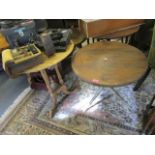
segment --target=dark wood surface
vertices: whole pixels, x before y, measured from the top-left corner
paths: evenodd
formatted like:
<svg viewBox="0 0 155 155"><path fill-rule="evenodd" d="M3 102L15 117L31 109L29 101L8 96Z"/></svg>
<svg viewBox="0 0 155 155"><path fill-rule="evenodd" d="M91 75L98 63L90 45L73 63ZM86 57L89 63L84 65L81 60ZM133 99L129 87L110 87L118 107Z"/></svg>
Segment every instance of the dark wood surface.
<svg viewBox="0 0 155 155"><path fill-rule="evenodd" d="M125 85L134 82L140 78L145 72L148 66L147 60L143 53L139 50L136 48L129 45L118 42L109 42L105 41L107 42L98 42L84 47L79 50L74 57L72 63L72 67L75 74L83 80L90 83L99 85L104 86L112 86L110 87Z"/></svg>
<svg viewBox="0 0 155 155"><path fill-rule="evenodd" d="M129 29L133 27L139 26L145 23L143 19L98 19L94 20L88 19L84 20L83 18L83 20L79 20L79 25L81 32L83 32L84 35L88 37L97 37L106 35L120 31L123 31L125 29Z"/></svg>
<svg viewBox="0 0 155 155"><path fill-rule="evenodd" d="M97 38L102 38L105 39L103 38L108 39L114 39L124 37L129 36L135 33L139 30L140 27L138 26L125 30L123 30L113 33L99 37Z"/></svg>

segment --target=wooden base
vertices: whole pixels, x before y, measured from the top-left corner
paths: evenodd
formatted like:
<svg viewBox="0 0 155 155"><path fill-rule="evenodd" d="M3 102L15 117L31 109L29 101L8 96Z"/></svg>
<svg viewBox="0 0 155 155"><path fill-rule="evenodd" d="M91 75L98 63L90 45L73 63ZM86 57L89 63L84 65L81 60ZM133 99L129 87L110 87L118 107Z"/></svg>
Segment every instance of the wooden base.
<svg viewBox="0 0 155 155"><path fill-rule="evenodd" d="M60 73L57 64L54 68L56 72L60 85L60 87L58 89L54 90L53 89L51 86L51 82L47 74L46 70L41 70L40 72L42 76L42 78L43 78L49 93L52 101L52 107L49 114L50 118L53 117L56 111L57 107L57 95L62 92L66 94L69 94L70 93L67 89L66 85L65 85Z"/></svg>
<svg viewBox="0 0 155 155"><path fill-rule="evenodd" d="M59 87L57 89L53 89L51 86L52 82L53 84L54 82L48 75L46 70L41 70L40 72L43 79L45 83L47 89L50 95L52 102L52 106L50 111L49 112L49 116L50 118L53 117L56 112L57 106L57 95L58 95L62 92L67 95L71 93L72 92L79 90L80 88L79 80L76 79L73 83L74 83L70 91L68 90L66 85L65 85L61 75L60 72L59 64L57 64L54 68L56 72L56 74L58 78ZM27 79L30 86L32 83L31 75L29 74L27 74Z"/></svg>

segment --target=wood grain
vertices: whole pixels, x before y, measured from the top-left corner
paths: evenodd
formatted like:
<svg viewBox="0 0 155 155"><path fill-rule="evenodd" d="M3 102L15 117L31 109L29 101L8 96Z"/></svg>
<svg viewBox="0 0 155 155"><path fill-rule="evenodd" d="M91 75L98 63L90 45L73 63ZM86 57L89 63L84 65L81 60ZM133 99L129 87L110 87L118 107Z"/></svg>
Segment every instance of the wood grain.
<svg viewBox="0 0 155 155"><path fill-rule="evenodd" d="M120 31L106 35L99 37L97 38L108 39L114 39L123 37L132 35L132 34L136 33L139 29L141 27L137 26L136 27L125 30Z"/></svg>
<svg viewBox="0 0 155 155"><path fill-rule="evenodd" d="M80 77L82 80L95 84L105 86L112 86L110 87L125 85L133 82L137 80L144 74L146 70L148 65L147 60L143 53L139 50L136 48L129 45L118 42L109 42L105 41L107 42L99 42L86 46L78 51L74 57L72 63L72 67L76 75Z"/></svg>
<svg viewBox="0 0 155 155"><path fill-rule="evenodd" d="M85 20L79 20L79 26L82 33L87 37L97 37L101 36L106 35L117 32L118 31L123 31L125 29L129 29L136 26L140 26L140 25L144 24L144 20L142 19L101 19L97 20L89 20L91 21Z"/></svg>

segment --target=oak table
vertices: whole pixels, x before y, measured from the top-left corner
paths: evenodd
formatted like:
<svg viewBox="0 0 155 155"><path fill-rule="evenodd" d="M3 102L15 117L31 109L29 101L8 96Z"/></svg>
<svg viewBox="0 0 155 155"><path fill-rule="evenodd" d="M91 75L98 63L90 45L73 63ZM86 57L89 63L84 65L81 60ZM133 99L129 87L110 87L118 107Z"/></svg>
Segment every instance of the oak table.
<svg viewBox="0 0 155 155"><path fill-rule="evenodd" d="M101 38L105 39L103 38L108 39L113 39L125 37L130 36L135 33L139 31L140 27L141 26L134 26L136 27L132 27L128 29L120 30L122 31L117 31L113 33L108 33L110 34L105 35L102 37Z"/></svg>
<svg viewBox="0 0 155 155"><path fill-rule="evenodd" d="M67 89L66 85L65 85L58 68L58 64L68 56L71 54L74 48L74 43L71 41L68 46L65 52L56 53L50 57L47 57L44 53L43 56L44 62L31 68L32 69L28 69L23 72L25 74L27 74L29 83L31 83L31 78L30 73L40 72L42 77L44 80L49 93L52 101L52 108L50 112L50 116L53 116L56 108L57 100L57 93L58 95L61 91L65 93L66 94L70 93L69 92ZM47 74L46 69L51 68L49 67L54 67L55 70L58 78L59 80L60 86L57 90L53 90L53 88L51 86L50 80Z"/></svg>
<svg viewBox="0 0 155 155"><path fill-rule="evenodd" d="M133 26L135 27L130 27L125 29L119 30L115 32L107 34L103 36L97 37L98 40L107 39L108 40L112 39L116 39L121 38L123 43L123 39L125 36L125 43L128 43L129 39L128 37L132 35L138 31L139 31L140 27L141 26ZM95 39L94 37L93 40Z"/></svg>
<svg viewBox="0 0 155 155"><path fill-rule="evenodd" d="M73 58L72 63L72 67L74 72L80 79L89 83L107 87L113 87L126 85L136 81L141 78L141 77L145 72L147 70L148 64L147 59L143 53L138 49L132 46L118 42L114 41L105 41L101 42L97 42L84 47L78 50L74 57Z"/></svg>

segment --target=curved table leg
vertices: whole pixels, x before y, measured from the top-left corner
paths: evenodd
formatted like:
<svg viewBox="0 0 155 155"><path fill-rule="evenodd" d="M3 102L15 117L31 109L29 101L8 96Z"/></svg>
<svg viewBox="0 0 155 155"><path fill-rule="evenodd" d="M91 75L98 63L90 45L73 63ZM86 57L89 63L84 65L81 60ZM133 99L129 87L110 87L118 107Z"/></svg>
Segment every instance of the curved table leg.
<svg viewBox="0 0 155 155"><path fill-rule="evenodd" d="M58 68L58 65L56 65L55 68L56 73L58 77L58 79L62 87L62 91L66 94L69 94L70 93L67 89L66 85L65 85L61 75Z"/></svg>
<svg viewBox="0 0 155 155"><path fill-rule="evenodd" d="M46 70L44 70L40 71L40 72L42 76L42 78L43 78L49 93L53 104L52 103L52 107L50 113L50 117L53 117L54 114L56 109L57 96L56 95L52 89L50 85L50 81L48 76Z"/></svg>

